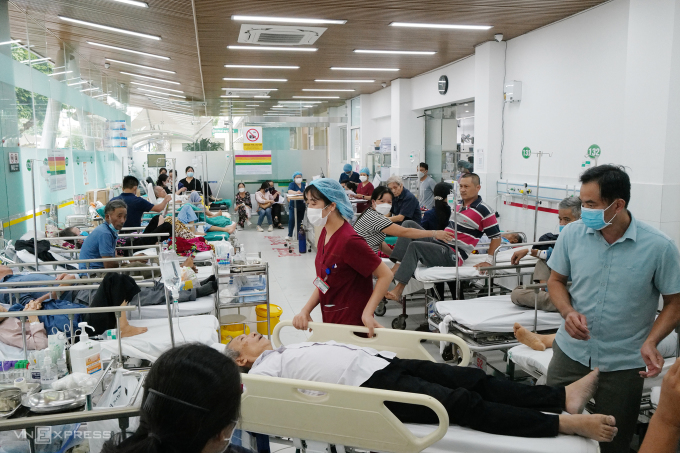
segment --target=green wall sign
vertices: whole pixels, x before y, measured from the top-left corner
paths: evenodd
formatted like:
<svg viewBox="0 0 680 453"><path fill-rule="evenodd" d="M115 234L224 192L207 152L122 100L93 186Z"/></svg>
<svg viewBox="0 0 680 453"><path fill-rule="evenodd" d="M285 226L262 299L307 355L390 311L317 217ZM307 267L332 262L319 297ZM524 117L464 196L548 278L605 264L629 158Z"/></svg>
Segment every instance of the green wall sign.
<svg viewBox="0 0 680 453"><path fill-rule="evenodd" d="M600 156L601 152L601 148L596 144L592 144L588 149L587 152L587 156L592 158L596 158Z"/></svg>
<svg viewBox="0 0 680 453"><path fill-rule="evenodd" d="M522 150L522 157L526 159L529 159L531 156L531 149L528 147L524 147Z"/></svg>
<svg viewBox="0 0 680 453"><path fill-rule="evenodd" d="M26 162L26 167L28 171L31 171L31 161L29 158Z"/></svg>

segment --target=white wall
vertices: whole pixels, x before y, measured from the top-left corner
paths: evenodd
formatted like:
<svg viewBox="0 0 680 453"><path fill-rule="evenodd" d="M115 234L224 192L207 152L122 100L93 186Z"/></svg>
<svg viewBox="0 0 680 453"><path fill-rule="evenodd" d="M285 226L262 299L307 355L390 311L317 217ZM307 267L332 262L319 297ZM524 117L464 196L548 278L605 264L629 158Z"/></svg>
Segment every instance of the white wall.
<svg viewBox="0 0 680 453"><path fill-rule="evenodd" d="M456 62L425 74L417 76L412 79L412 109L418 109L431 108L451 104L462 100L475 98L475 56L473 55ZM447 75L449 82L449 88L446 95L441 95L438 91L438 80L443 75Z"/></svg>

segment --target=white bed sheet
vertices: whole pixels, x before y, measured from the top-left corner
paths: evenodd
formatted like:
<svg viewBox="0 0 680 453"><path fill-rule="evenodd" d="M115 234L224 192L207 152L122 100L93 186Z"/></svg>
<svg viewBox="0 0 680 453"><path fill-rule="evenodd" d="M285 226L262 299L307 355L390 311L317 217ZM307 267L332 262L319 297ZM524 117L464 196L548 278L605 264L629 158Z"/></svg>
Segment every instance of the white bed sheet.
<svg viewBox="0 0 680 453"><path fill-rule="evenodd" d="M558 435L554 438L522 438L489 434L458 426L453 425L448 428L446 436L423 451L427 453L560 453L597 453L599 449L597 442L577 436ZM418 436L423 436L434 430L432 425L421 425L407 424L408 429Z"/></svg>
<svg viewBox="0 0 680 453"><path fill-rule="evenodd" d="M20 261L25 263L30 266L32 264L35 268L35 256L26 250L16 251L16 256ZM54 270L53 264L39 265L45 261L38 259L39 267L39 271L49 271ZM68 260L71 258L58 253L53 253L53 255L57 261L63 261ZM57 270L65 270L64 266L57 266ZM77 268L77 265L71 265ZM50 251L53 252L52 248Z"/></svg>
<svg viewBox="0 0 680 453"><path fill-rule="evenodd" d="M433 267L429 268L423 267L417 267L415 274L415 279L424 283L432 283L455 280L456 276L456 271L455 267ZM482 277L479 271L474 266L486 261L488 255L484 254L472 254L458 270L460 278L465 278ZM523 249L530 249L530 246L523 246L497 253L497 264L506 264L510 263L511 258L515 251ZM527 256L521 260L521 264L533 264L538 260L527 253ZM516 269L496 271L496 274L505 274L512 275L517 273ZM527 272L532 268L524 268L522 272Z"/></svg>
<svg viewBox="0 0 680 453"><path fill-rule="evenodd" d="M477 331L506 333L513 332L514 323L518 322L524 326L533 326L534 320L534 310L518 306L512 303L509 295L483 297L470 300L454 300L437 302L436 306L438 313L443 316L451 315L455 322L468 328ZM538 331L557 329L561 326L562 318L558 312L553 313L538 310Z"/></svg>
<svg viewBox="0 0 680 453"><path fill-rule="evenodd" d="M182 317L207 314L214 315L215 311L214 295L210 295L198 298L194 301L183 302L179 303L179 316ZM167 319L167 307L164 303L160 305L142 306L141 309L141 319ZM128 313L129 319L140 319L137 311Z"/></svg>
<svg viewBox="0 0 680 453"><path fill-rule="evenodd" d="M508 359L511 360L521 368L533 375L540 375L537 384L545 384L548 369L553 353L552 349L548 349L544 351L536 351L524 345L520 345L512 348L508 351ZM644 392L651 391L652 387L661 385L663 377L667 371L675 363L675 352L677 341L677 334L673 332L661 342L658 347L660 353L666 358L662 372L659 376L644 380Z"/></svg>

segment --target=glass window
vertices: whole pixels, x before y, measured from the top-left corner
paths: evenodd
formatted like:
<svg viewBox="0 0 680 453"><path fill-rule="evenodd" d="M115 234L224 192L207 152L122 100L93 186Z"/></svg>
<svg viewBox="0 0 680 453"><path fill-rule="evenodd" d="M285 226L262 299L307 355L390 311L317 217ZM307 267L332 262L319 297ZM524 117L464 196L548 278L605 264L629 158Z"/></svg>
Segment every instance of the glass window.
<svg viewBox="0 0 680 453"><path fill-rule="evenodd" d="M361 119L361 111L360 98L355 98L351 100L351 127L360 127Z"/></svg>

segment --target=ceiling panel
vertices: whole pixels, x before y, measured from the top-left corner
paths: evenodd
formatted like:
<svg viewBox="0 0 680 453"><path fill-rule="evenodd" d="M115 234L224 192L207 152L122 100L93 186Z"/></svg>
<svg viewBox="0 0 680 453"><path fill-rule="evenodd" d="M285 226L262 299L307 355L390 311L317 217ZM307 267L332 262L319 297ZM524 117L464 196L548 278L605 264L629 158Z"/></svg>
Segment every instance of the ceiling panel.
<svg viewBox="0 0 680 453"><path fill-rule="evenodd" d="M357 95L375 92L395 78L410 78L472 54L476 45L493 39L494 33L503 33L507 40L600 4L603 0L484 0L462 1L425 0L355 1L251 0L247 2L216 0L195 0L202 74L200 70L191 0L148 0L148 10L109 0L12 0L14 4L24 9L96 65L103 67L105 57L176 71L175 75L115 64L103 72L128 82L136 78L118 74L122 71L179 81L189 99L203 101L203 88L209 114L217 114L225 103L221 102L222 88L278 88L270 93L272 101L302 95L336 95L344 100ZM346 25L311 25L328 28L313 46L320 49L316 52L250 51L226 49L228 45L236 45L242 22L232 21L231 15L246 15L335 19L347 20ZM161 42L91 28L62 21L57 16L61 15L160 36ZM389 27L392 21L484 25L492 25L490 30L440 30ZM90 46L88 40L172 57L167 61ZM436 51L433 56L356 54L354 49L411 50ZM273 70L224 68L225 64L278 65L298 65L299 70ZM400 68L398 72L331 71L330 66ZM223 81L222 77L249 78L286 78L288 83ZM375 83L318 83L314 79L358 79L374 79ZM356 91L333 93L302 92L302 89L341 88ZM134 105L147 106L145 99L135 95L131 98ZM175 87L147 80L152 85ZM268 23L247 21L256 24Z"/></svg>

